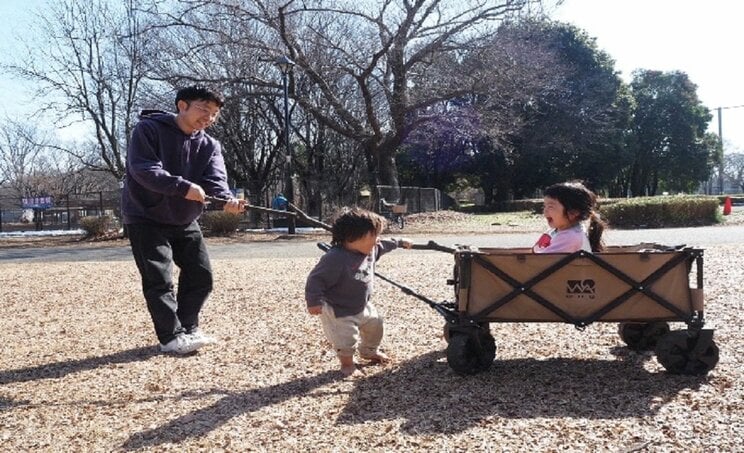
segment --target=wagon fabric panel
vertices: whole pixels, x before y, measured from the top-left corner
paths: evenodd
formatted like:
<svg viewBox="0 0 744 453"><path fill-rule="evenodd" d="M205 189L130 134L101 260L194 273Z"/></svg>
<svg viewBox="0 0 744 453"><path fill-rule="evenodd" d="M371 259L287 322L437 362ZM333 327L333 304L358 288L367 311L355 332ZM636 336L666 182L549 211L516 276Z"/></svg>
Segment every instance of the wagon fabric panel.
<svg viewBox="0 0 744 453"><path fill-rule="evenodd" d="M479 320L498 321L570 322L577 324L586 324L596 321L628 321L685 320L692 316L694 310L702 310L702 289L690 290L689 273L692 261L701 250L662 251L656 250L637 251L629 247L612 247L606 252L592 255L584 252L569 254L527 254L524 249L484 249L455 254L461 277L458 290L458 310Z"/></svg>

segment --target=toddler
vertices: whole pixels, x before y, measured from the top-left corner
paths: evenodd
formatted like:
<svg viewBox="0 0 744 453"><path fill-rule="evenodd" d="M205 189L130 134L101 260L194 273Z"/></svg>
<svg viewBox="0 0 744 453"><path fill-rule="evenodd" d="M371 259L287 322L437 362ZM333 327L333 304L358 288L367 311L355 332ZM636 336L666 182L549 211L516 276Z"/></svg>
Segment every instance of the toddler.
<svg viewBox="0 0 744 453"><path fill-rule="evenodd" d="M305 290L307 309L311 315L319 315L325 335L335 350L341 366L341 372L346 376L358 373L354 359L354 355L357 345L360 358L380 363L389 361L387 355L379 350L383 335L383 319L369 300L373 290L375 262L384 254L399 247L411 248L412 244L408 239L391 239L381 240L379 236L385 227L385 219L375 213L357 208L346 208L338 215L332 226L332 248L322 257L307 278Z"/></svg>

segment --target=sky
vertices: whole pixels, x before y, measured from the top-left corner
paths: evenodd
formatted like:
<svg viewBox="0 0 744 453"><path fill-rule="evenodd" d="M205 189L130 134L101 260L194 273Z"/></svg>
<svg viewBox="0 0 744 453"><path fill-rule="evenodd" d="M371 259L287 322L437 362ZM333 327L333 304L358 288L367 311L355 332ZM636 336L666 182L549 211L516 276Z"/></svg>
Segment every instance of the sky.
<svg viewBox="0 0 744 453"><path fill-rule="evenodd" d="M702 103L712 110L711 132L718 134L718 107L735 107L721 109L721 130L724 141L724 152L744 151L744 61L740 48L744 40L742 21L744 17L744 2L737 0L567 0L551 15L557 20L572 23L596 39L598 47L608 53L616 62L616 69L621 71L623 79L629 82L632 71L639 68L666 71L678 70L686 73L698 87L698 96Z"/></svg>
<svg viewBox="0 0 744 453"><path fill-rule="evenodd" d="M637 68L668 71L677 70L685 72L698 87L698 95L702 103L712 111L711 132L718 134L718 107L734 107L722 109L721 131L724 139L724 152L744 151L744 61L739 48L744 41L744 28L741 23L744 13L744 2L736 0L567 0L551 14L554 19L575 24L596 39L598 47L608 53L616 62L616 67L626 81L630 81L631 72ZM22 51L15 38L27 36L36 11L56 0L0 0L0 63L8 56ZM0 73L0 89L6 99L0 104L0 119L5 115L19 119L28 113L35 104L28 89L19 81Z"/></svg>

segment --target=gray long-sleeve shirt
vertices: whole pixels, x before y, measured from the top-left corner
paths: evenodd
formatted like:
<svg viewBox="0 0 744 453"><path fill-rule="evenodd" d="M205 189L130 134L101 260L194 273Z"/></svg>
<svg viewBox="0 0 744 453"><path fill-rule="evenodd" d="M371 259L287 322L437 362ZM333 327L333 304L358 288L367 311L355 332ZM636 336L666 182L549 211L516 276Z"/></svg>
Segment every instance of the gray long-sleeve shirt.
<svg viewBox="0 0 744 453"><path fill-rule="evenodd" d="M323 256L307 278L305 290L306 303L308 307L321 305L323 301L329 304L337 317L350 316L360 313L364 308L372 293L373 289L375 262L384 254L398 247L398 240L387 239L380 241L370 255L364 255L358 252L350 251L339 245L334 246Z"/></svg>

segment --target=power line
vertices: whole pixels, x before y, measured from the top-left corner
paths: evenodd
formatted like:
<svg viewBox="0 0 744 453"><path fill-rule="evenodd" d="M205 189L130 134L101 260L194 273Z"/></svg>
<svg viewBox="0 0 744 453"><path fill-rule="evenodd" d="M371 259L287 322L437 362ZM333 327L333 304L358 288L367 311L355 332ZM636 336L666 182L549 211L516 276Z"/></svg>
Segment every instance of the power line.
<svg viewBox="0 0 744 453"><path fill-rule="evenodd" d="M737 105L735 106L721 106L714 108L717 110L732 109L739 108L743 108L744 106L744 105Z"/></svg>

